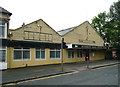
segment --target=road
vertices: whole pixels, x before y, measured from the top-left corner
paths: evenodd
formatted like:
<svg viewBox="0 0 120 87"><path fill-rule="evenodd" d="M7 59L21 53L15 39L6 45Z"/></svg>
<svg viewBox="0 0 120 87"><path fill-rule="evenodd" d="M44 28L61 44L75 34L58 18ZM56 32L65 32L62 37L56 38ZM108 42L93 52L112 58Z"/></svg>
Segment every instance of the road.
<svg viewBox="0 0 120 87"><path fill-rule="evenodd" d="M23 82L16 85L118 85L118 65L113 65L115 66L109 66L101 68L94 69L90 70L80 71L72 73L62 75L52 76L50 77L37 79L30 81Z"/></svg>

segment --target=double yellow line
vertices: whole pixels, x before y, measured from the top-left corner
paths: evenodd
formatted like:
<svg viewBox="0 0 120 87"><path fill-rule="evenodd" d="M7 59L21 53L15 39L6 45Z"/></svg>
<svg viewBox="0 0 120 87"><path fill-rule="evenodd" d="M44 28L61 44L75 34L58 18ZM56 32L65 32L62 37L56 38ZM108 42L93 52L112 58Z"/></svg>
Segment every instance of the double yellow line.
<svg viewBox="0 0 120 87"><path fill-rule="evenodd" d="M120 64L112 64L110 65L104 66L93 69L93 70L100 69L104 68L109 67L120 65Z"/></svg>
<svg viewBox="0 0 120 87"><path fill-rule="evenodd" d="M15 85L23 83L32 81L41 80L45 79L52 78L60 76L73 74L78 73L80 71L77 71L73 72L67 73L56 75L45 77L39 78L28 80L15 83L9 83L2 86Z"/></svg>

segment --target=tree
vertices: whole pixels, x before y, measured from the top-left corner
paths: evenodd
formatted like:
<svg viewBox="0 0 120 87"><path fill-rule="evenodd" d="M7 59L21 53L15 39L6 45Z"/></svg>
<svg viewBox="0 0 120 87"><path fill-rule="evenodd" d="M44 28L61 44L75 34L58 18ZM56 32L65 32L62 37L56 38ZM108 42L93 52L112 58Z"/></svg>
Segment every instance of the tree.
<svg viewBox="0 0 120 87"><path fill-rule="evenodd" d="M113 34L114 32L115 38L112 38L114 43L113 42L113 47L119 48L120 50L120 0L117 1L119 2L117 2L112 5L111 4L109 15L111 27L112 28L114 29Z"/></svg>
<svg viewBox="0 0 120 87"><path fill-rule="evenodd" d="M105 42L110 43L108 44L114 48L119 48L120 50L120 0L118 2L114 3L112 3L114 4L110 6L110 9L108 13L104 12L97 15L99 16L95 16L92 20L92 24L93 26L97 31L103 38L105 41Z"/></svg>

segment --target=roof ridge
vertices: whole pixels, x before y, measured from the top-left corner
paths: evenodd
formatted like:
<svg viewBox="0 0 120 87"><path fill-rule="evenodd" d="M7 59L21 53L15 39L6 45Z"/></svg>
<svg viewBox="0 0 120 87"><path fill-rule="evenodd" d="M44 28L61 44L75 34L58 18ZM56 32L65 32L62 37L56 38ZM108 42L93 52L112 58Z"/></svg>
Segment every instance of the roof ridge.
<svg viewBox="0 0 120 87"><path fill-rule="evenodd" d="M0 5L0 10L1 8L0 13L4 13L10 15L11 16L13 14L2 7Z"/></svg>

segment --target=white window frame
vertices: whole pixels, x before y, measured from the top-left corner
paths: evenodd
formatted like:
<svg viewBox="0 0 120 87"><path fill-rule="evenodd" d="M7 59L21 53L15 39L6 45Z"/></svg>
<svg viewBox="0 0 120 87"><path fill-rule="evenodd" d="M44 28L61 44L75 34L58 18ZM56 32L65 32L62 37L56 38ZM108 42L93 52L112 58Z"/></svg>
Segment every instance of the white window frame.
<svg viewBox="0 0 120 87"><path fill-rule="evenodd" d="M46 60L46 49L44 48L36 48L35 54L36 56L36 52L39 51L40 51L40 56L41 56L41 53L44 49L45 53L45 58L43 59L41 57L39 59L35 56L35 60L41 60ZM38 51L38 49L39 49L39 50Z"/></svg>
<svg viewBox="0 0 120 87"><path fill-rule="evenodd" d="M5 23L5 25L0 24L0 27L3 27L4 25L5 29L5 34L4 32L5 36L4 37L0 36L0 38L4 38L3 39L7 38L7 23ZM5 22L0 22L3 23Z"/></svg>
<svg viewBox="0 0 120 87"><path fill-rule="evenodd" d="M68 50L68 59L74 59L75 57L74 52L75 54L74 50ZM72 55L70 58L69 55L69 51L72 52L73 52L73 58Z"/></svg>
<svg viewBox="0 0 120 87"><path fill-rule="evenodd" d="M17 51L22 51L22 58L20 59L14 59L14 56L13 59L15 61L30 61L31 59L31 54L30 48L25 48L15 49L14 47L14 52ZM23 51L29 51L30 55L29 56L30 58L28 59L24 59L23 56Z"/></svg>
<svg viewBox="0 0 120 87"><path fill-rule="evenodd" d="M58 50L58 49L50 49L50 52L53 51L55 52L55 58L52 58L50 57L51 60L54 60L54 59L61 59L61 49ZM58 58L56 57L56 53L58 51L60 52L60 57ZM50 53L51 54L51 53Z"/></svg>
<svg viewBox="0 0 120 87"><path fill-rule="evenodd" d="M7 62L7 47L0 47L0 50L5 50L6 54L5 52L5 62Z"/></svg>

